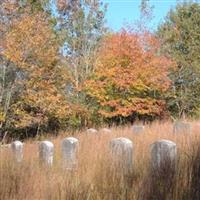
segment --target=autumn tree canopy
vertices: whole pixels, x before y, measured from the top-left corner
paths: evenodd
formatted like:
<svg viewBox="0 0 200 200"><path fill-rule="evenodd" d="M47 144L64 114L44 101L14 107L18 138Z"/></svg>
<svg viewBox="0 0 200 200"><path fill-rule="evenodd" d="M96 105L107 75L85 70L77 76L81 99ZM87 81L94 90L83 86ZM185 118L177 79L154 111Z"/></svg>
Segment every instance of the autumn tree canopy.
<svg viewBox="0 0 200 200"><path fill-rule="evenodd" d="M20 128L33 127L37 129L41 126L46 126L51 121L56 121L60 123L59 119L67 118L69 111L67 102L65 101L64 90L66 82L67 72L59 65L58 56L58 52L59 48L58 44L57 37L49 23L47 15L43 12L39 11L35 13L27 13L31 11L27 9L25 13L21 14L17 19L13 19L12 25L7 32L4 37L2 45L3 47L1 54L4 58L15 66L17 70L17 81L14 83L18 85L18 96L9 108L10 113L7 117L7 120L13 128Z"/></svg>
<svg viewBox="0 0 200 200"><path fill-rule="evenodd" d="M94 101L95 100L99 107L98 111L104 118L125 118L137 116L142 116L161 117L165 114L166 110L164 98L164 92L169 88L170 82L167 75L172 63L165 57L159 54L159 42L154 36L149 33L145 33L142 35L126 31L122 31L122 32L111 35L105 38L100 49L95 74L85 84L88 96Z"/></svg>

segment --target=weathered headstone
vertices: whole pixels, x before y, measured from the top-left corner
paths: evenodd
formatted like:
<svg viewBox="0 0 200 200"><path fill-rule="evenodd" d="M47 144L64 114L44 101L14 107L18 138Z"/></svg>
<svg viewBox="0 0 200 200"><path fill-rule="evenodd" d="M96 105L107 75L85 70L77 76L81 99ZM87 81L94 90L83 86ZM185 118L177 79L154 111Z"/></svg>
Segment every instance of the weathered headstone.
<svg viewBox="0 0 200 200"><path fill-rule="evenodd" d="M96 129L92 128L89 129L88 128L86 132L89 134L97 134L98 132Z"/></svg>
<svg viewBox="0 0 200 200"><path fill-rule="evenodd" d="M23 158L23 143L19 141L15 141L11 143L11 148L14 158L17 162L21 162Z"/></svg>
<svg viewBox="0 0 200 200"><path fill-rule="evenodd" d="M63 164L64 168L69 169L74 169L77 165L77 158L76 156L79 142L77 141L79 140L73 137L67 137L69 138L65 138L62 142L62 154Z"/></svg>
<svg viewBox="0 0 200 200"><path fill-rule="evenodd" d="M176 158L177 152L177 150L176 143L173 142L169 140L161 140L154 142L151 146L151 159L152 167L155 168L159 168L165 166L174 166Z"/></svg>
<svg viewBox="0 0 200 200"><path fill-rule="evenodd" d="M138 133L143 133L145 129L145 126L139 125L133 125L132 128L133 133L140 134Z"/></svg>
<svg viewBox="0 0 200 200"><path fill-rule="evenodd" d="M120 137L121 138L116 138L111 140L110 145L112 153L112 155L114 163L116 169L122 170L124 174L128 174L128 173L132 172L133 168L133 145L132 141L126 138Z"/></svg>
<svg viewBox="0 0 200 200"><path fill-rule="evenodd" d="M175 122L174 125L173 129L173 133L189 133L190 134L192 130L192 127L190 123L184 122Z"/></svg>
<svg viewBox="0 0 200 200"><path fill-rule="evenodd" d="M104 128L99 131L102 133L112 133L111 129L105 128Z"/></svg>
<svg viewBox="0 0 200 200"><path fill-rule="evenodd" d="M54 147L53 143L52 143L49 141L43 141L39 143L39 156L40 162L46 164L50 166L53 164L53 157L54 151Z"/></svg>

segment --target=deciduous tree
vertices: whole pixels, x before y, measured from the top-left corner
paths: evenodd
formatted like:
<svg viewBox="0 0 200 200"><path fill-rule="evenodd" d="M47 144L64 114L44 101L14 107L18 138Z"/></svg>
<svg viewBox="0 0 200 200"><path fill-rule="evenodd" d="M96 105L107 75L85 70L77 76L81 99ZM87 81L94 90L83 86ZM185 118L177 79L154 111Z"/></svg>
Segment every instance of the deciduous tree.
<svg viewBox="0 0 200 200"><path fill-rule="evenodd" d="M59 29L63 39L64 44L63 49L63 53L64 59L61 60L64 62L67 67L71 77L72 83L71 87L77 95L79 88L83 81L87 79L90 74L94 72L94 65L96 58L96 53L99 46L99 42L103 36L106 30L105 25L105 15L106 7L98 0L89 1L85 0L65 1L67 0L57 0L58 12L58 16L56 17Z"/></svg>
<svg viewBox="0 0 200 200"><path fill-rule="evenodd" d="M90 80L86 81L85 85L90 101L94 100L99 108L99 114L106 118L114 119L125 118L129 118L133 119L137 116L150 117L162 117L166 111L166 104L163 95L167 90L170 84L168 77L168 72L171 62L164 56L160 55L159 50L160 46L158 41L154 36L147 32L142 35L124 30L124 31L112 35L105 38L100 49L97 62L96 71Z"/></svg>
<svg viewBox="0 0 200 200"><path fill-rule="evenodd" d="M45 13L41 12L33 13L29 13L27 11L14 21L8 32L4 36L4 40L2 54L7 60L15 65L19 71L20 75L18 82L21 87L20 95L15 103L10 107L11 117L10 121L13 128L24 129L28 127L37 129L41 127L48 127L50 122L55 124L51 128L56 128L61 121L60 120L67 117L70 111L64 95L64 91L66 82L66 76L67 74L63 67L58 63L58 51L59 47L56 35L49 24L48 18Z"/></svg>

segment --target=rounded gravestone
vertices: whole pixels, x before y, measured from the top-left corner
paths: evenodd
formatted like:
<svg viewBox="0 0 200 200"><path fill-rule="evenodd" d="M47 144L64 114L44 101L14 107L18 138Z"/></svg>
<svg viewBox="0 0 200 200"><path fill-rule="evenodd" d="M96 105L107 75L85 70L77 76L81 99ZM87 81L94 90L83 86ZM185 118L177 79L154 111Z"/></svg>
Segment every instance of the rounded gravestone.
<svg viewBox="0 0 200 200"><path fill-rule="evenodd" d="M159 168L165 166L174 166L175 164L176 157L177 153L177 148L176 143L173 142L169 140L161 140L154 142L151 146L151 159L152 167L155 168Z"/></svg>
<svg viewBox="0 0 200 200"><path fill-rule="evenodd" d="M138 133L143 133L145 129L145 126L139 125L133 125L132 128L133 133L140 134Z"/></svg>
<svg viewBox="0 0 200 200"><path fill-rule="evenodd" d="M118 169L123 170L123 173L127 174L132 172L133 168L133 145L132 141L126 138L120 137L121 138L116 138L111 140L110 142L110 146L115 167Z"/></svg>
<svg viewBox="0 0 200 200"><path fill-rule="evenodd" d="M86 133L87 131L87 134L97 134L98 132L96 129L92 128L88 129L87 129Z"/></svg>
<svg viewBox="0 0 200 200"><path fill-rule="evenodd" d="M189 135L192 131L192 128L191 124L186 122L182 122L178 121L179 122L175 122L173 128L173 133L189 133Z"/></svg>
<svg viewBox="0 0 200 200"><path fill-rule="evenodd" d="M14 158L17 162L21 162L23 158L23 143L19 141L15 141L11 143L11 148Z"/></svg>
<svg viewBox="0 0 200 200"><path fill-rule="evenodd" d="M48 141L43 141L39 143L39 156L40 162L46 164L50 166L53 164L53 158L54 150L54 146L52 142Z"/></svg>
<svg viewBox="0 0 200 200"><path fill-rule="evenodd" d="M77 165L77 158L76 156L79 142L77 141L79 140L73 137L69 137L64 139L63 138L62 145L62 154L63 164L64 168L68 169L72 169L76 167Z"/></svg>

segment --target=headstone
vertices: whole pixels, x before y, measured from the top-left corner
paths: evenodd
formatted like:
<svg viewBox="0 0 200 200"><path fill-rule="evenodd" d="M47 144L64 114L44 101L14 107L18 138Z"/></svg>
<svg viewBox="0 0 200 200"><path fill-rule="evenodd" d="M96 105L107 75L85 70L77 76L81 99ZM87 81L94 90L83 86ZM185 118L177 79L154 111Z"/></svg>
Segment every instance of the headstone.
<svg viewBox="0 0 200 200"><path fill-rule="evenodd" d="M54 151L54 147L53 143L52 143L49 141L43 141L39 143L39 156L40 162L46 164L50 166L53 164L53 157Z"/></svg>
<svg viewBox="0 0 200 200"><path fill-rule="evenodd" d="M143 133L145 129L145 126L139 125L133 125L132 127L133 133L140 134L138 133Z"/></svg>
<svg viewBox="0 0 200 200"><path fill-rule="evenodd" d="M111 130L107 128L104 128L99 131L102 133L112 133L112 131Z"/></svg>
<svg viewBox="0 0 200 200"><path fill-rule="evenodd" d="M97 134L98 132L96 129L92 128L88 129L87 128L87 133L90 134Z"/></svg>
<svg viewBox="0 0 200 200"><path fill-rule="evenodd" d="M23 143L19 141L15 141L11 143L11 148L14 158L17 162L21 162L23 158Z"/></svg>
<svg viewBox="0 0 200 200"><path fill-rule="evenodd" d="M154 142L151 146L151 160L153 168L160 168L162 166L171 166L175 164L176 157L177 153L177 150L176 143L173 142L169 140L161 140Z"/></svg>
<svg viewBox="0 0 200 200"><path fill-rule="evenodd" d="M173 133L189 133L190 134L192 130L192 127L190 123L184 122L176 122L174 125L173 129Z"/></svg>
<svg viewBox="0 0 200 200"><path fill-rule="evenodd" d="M77 160L76 156L78 147L78 139L77 139L73 137L67 137L69 138L65 138L62 142L62 156L64 168L69 169L74 169L77 165Z"/></svg>
<svg viewBox="0 0 200 200"><path fill-rule="evenodd" d="M133 145L132 141L126 138L120 137L121 138L116 138L111 140L110 145L112 153L112 155L115 167L121 170L123 170L123 173L126 174L131 173L133 169Z"/></svg>

